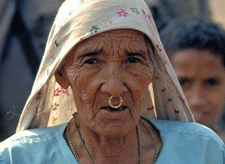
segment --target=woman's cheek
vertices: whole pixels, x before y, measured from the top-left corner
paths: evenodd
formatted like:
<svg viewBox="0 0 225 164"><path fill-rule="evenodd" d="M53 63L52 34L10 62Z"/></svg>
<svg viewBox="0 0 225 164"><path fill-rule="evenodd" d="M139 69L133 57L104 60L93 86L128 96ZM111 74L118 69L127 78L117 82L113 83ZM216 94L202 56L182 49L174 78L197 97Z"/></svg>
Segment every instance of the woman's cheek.
<svg viewBox="0 0 225 164"><path fill-rule="evenodd" d="M153 78L153 69L148 67L144 67L143 69L134 70L133 73L134 76L138 84L139 85L145 88L145 87L151 83Z"/></svg>
<svg viewBox="0 0 225 164"><path fill-rule="evenodd" d="M73 68L69 68L67 74L69 80L71 84L71 87L75 85L77 86L78 83L82 77L81 76L81 71L78 69L71 67Z"/></svg>
<svg viewBox="0 0 225 164"><path fill-rule="evenodd" d="M133 78L126 78L129 79L128 82L128 87L129 87L131 91L133 96L132 97L136 100L142 100L144 95L145 95L146 90L148 90L148 86L152 81L152 76L145 71L142 72L138 74L140 75L134 77L136 78L134 80L130 80Z"/></svg>
<svg viewBox="0 0 225 164"><path fill-rule="evenodd" d="M79 99L83 101L83 103L88 104L93 102L95 97L94 95L96 92L97 85L96 87L98 80L96 83L96 76L94 72L93 74L93 71L89 70L91 71L84 70L82 66L81 68L77 69L75 75L71 76L71 80L73 91L74 92L79 93L80 97Z"/></svg>
<svg viewBox="0 0 225 164"><path fill-rule="evenodd" d="M76 66L72 66L68 68L67 74L69 79L72 86L74 86L74 85L79 88L80 87L85 86L87 83L88 78L89 80L89 76L83 67L78 65L74 65Z"/></svg>

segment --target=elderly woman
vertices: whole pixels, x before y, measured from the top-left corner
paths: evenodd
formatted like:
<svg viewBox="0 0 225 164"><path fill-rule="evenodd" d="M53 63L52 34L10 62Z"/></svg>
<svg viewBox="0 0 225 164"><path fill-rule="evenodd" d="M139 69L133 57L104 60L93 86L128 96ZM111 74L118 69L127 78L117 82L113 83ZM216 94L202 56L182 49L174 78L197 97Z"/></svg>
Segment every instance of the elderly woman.
<svg viewBox="0 0 225 164"><path fill-rule="evenodd" d="M0 146L0 163L30 163L34 164L47 163L66 163L97 164L127 163L131 164L144 163L155 163L159 164L170 163L196 163L200 164L207 163L217 163L222 164L224 160L224 145L221 139L213 132L207 128L193 122L193 118L174 72L162 46L149 10L144 1L140 0L66 0L62 5L55 20L46 46L46 50L30 96L25 106L18 125L17 134L2 142Z"/></svg>

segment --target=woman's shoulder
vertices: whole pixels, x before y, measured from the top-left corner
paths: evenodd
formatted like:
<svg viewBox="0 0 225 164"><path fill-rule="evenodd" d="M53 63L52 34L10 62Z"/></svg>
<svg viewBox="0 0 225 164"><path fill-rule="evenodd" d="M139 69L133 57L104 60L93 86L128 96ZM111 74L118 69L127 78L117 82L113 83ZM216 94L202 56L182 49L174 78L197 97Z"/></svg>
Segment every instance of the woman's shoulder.
<svg viewBox="0 0 225 164"><path fill-rule="evenodd" d="M154 125L161 135L174 135L181 136L179 135L185 136L189 136L199 138L209 139L214 141L222 145L224 144L222 140L214 131L207 127L203 125L199 124L195 122L184 122L180 121L164 120L153 120L145 118L144 118Z"/></svg>
<svg viewBox="0 0 225 164"><path fill-rule="evenodd" d="M50 127L34 129L30 129L21 131L13 135L7 139L1 142L0 144L6 146L9 142L11 146L12 144L13 143L18 143L16 142L23 143L32 143L31 141L35 142L36 141L42 141L46 138L50 138L58 135L63 133L63 129L65 129L66 124L61 124L61 125Z"/></svg>
<svg viewBox="0 0 225 164"><path fill-rule="evenodd" d="M159 132L162 143L162 148L157 162L162 163L167 163L168 160L174 163L197 163L201 164L206 163L216 163L220 164L224 163L225 146L223 142L215 132L208 128L204 126L197 123L191 122L172 121L168 120L151 120L143 118L155 127Z"/></svg>
<svg viewBox="0 0 225 164"><path fill-rule="evenodd" d="M0 143L0 162L11 163L8 161L21 161L16 163L26 163L26 162L30 163L37 158L37 154L40 157L51 155L50 153L57 150L57 147L60 147L60 140L63 139L63 133L66 126L66 124L62 124L62 125L51 127L35 129L31 129L22 131L12 136L5 140ZM56 150L51 151L52 148ZM48 149L51 152L47 152ZM24 160L28 160L29 161L24 161ZM35 160L38 161L37 159Z"/></svg>

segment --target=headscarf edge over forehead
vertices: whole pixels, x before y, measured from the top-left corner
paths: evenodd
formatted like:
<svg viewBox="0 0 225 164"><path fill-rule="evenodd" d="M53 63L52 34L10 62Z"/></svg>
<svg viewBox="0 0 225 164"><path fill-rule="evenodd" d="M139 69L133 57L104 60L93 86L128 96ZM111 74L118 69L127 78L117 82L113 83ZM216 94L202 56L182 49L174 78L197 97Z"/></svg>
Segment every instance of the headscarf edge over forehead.
<svg viewBox="0 0 225 164"><path fill-rule="evenodd" d="M141 32L148 36L154 47L153 63L154 67L154 75L152 84L149 85L149 93L146 97L143 104L143 114L150 118L157 117L157 119L189 121L193 121L194 120L170 62L163 48L154 22L151 15L148 7L143 0L66 0L60 8L49 35L44 55L36 78L30 95L26 103L18 124L17 131L32 128L51 126L66 122L70 119L73 112L77 110L73 99L72 92L70 88L66 90L60 87L57 83L54 76L55 71L59 68L68 52L79 42L90 37L103 32L118 29L133 29Z"/></svg>

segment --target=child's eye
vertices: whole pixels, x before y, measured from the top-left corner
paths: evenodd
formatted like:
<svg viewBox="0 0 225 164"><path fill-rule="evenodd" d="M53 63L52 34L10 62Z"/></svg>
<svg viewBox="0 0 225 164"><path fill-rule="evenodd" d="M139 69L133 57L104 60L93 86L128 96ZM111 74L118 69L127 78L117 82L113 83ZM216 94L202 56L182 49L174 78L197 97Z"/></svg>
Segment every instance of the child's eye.
<svg viewBox="0 0 225 164"><path fill-rule="evenodd" d="M97 59L93 58L91 58L84 61L85 64L97 64L98 60L97 62Z"/></svg>
<svg viewBox="0 0 225 164"><path fill-rule="evenodd" d="M139 59L135 57L129 57L126 62L129 63L136 63L141 62L140 59Z"/></svg>

